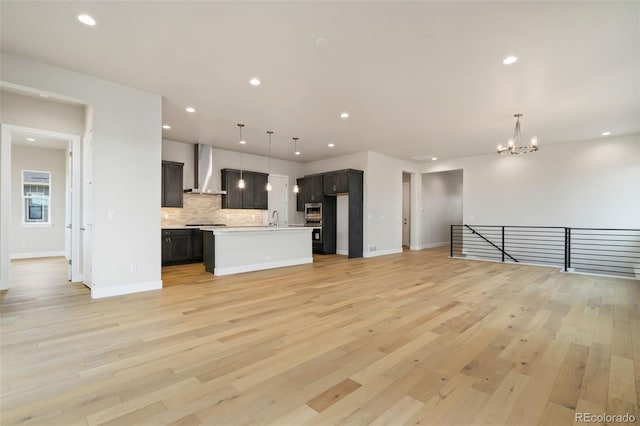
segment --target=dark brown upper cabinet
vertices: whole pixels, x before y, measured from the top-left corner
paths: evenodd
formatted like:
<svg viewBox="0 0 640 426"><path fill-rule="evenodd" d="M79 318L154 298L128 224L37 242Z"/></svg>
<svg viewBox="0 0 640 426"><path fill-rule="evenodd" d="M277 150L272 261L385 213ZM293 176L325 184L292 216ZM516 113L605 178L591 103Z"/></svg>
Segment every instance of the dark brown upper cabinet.
<svg viewBox="0 0 640 426"><path fill-rule="evenodd" d="M325 195L333 195L345 193L349 192L349 170L344 170L340 171L328 173L323 176L323 191Z"/></svg>
<svg viewBox="0 0 640 426"><path fill-rule="evenodd" d="M296 210L301 212L304 211L305 198L304 197L304 183L305 179L303 178L297 178L296 182L298 186L298 192L296 195Z"/></svg>
<svg viewBox="0 0 640 426"><path fill-rule="evenodd" d="M162 161L162 186L161 207L183 207L183 163L167 161Z"/></svg>
<svg viewBox="0 0 640 426"><path fill-rule="evenodd" d="M323 177L322 173L317 175L307 175L303 178L305 179L304 184L305 185L304 192L304 199L306 203L315 203L323 201Z"/></svg>
<svg viewBox="0 0 640 426"><path fill-rule="evenodd" d="M268 178L268 174L249 171L242 171L242 177L245 182L245 188L242 189L237 186L240 179L240 170L232 169L221 169L221 184L222 190L226 190L226 194L222 195L222 208L231 209L255 209L268 210L268 194L266 188Z"/></svg>

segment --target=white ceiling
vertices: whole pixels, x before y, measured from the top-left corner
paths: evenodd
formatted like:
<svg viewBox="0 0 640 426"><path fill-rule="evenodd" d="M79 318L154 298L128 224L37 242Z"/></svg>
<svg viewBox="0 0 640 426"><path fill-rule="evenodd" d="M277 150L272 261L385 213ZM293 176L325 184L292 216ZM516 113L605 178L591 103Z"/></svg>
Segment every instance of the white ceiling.
<svg viewBox="0 0 640 426"><path fill-rule="evenodd" d="M13 132L11 136L11 142L14 144L32 147L44 148L49 149L67 149L69 141L65 140L50 138L44 138L37 135L33 135L29 133L19 132ZM31 141L27 139L34 139Z"/></svg>
<svg viewBox="0 0 640 426"><path fill-rule="evenodd" d="M444 158L489 153L511 136L515 121L512 114L522 112L523 137L538 136L540 146L562 142L598 138L604 130L616 135L640 132L640 2L133 2L15 2L1 1L1 46L2 50L163 95L163 118L173 129L163 131L165 138L187 142L200 142L238 151L237 123L245 123L246 152L267 154L266 130L274 130L273 155L292 159L292 136L300 137L301 162L364 150L370 150L405 159L424 156ZM81 25L75 17L82 12L93 14L98 23L94 28ZM501 60L512 53L521 59L508 67ZM260 87L249 86L248 80L254 76L263 80ZM188 104L198 109L194 115L184 112ZM347 121L338 117L345 110L352 115ZM324 47L316 43L318 37L329 40Z"/></svg>

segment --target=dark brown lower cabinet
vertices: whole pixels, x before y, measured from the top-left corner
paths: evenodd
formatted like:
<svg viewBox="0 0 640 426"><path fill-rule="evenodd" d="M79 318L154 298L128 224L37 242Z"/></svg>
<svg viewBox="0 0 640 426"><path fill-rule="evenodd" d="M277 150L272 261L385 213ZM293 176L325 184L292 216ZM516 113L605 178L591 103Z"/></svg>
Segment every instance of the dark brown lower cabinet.
<svg viewBox="0 0 640 426"><path fill-rule="evenodd" d="M162 266L170 265L202 262L203 258L203 244L202 231L198 229L162 229Z"/></svg>

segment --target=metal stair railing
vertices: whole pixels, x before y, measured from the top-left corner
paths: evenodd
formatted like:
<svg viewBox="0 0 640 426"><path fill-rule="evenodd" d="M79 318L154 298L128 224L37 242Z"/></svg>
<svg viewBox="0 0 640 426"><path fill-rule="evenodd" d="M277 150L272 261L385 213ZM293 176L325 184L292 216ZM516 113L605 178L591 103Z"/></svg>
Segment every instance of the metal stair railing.
<svg viewBox="0 0 640 426"><path fill-rule="evenodd" d="M564 271L640 279L640 229L586 228L531 226L504 226L468 225L450 225L450 256L506 262L511 262L562 267Z"/></svg>
<svg viewBox="0 0 640 426"><path fill-rule="evenodd" d="M473 234L478 236L501 252L503 260L504 262L504 256L506 256L513 260L513 261L517 263L520 262L504 250L504 227L502 227L502 248L497 245L491 241L481 234L476 230L470 226L465 224L464 226L472 232Z"/></svg>

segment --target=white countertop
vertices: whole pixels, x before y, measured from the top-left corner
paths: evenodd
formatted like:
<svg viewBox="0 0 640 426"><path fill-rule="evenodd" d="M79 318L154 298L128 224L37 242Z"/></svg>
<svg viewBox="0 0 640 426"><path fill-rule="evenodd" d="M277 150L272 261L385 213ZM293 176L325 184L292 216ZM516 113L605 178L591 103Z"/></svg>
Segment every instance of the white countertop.
<svg viewBox="0 0 640 426"><path fill-rule="evenodd" d="M284 227L262 226L247 226L245 227L200 227L200 230L205 231L212 231L215 235L222 234L255 232L304 232L306 231L311 232L313 228L305 227Z"/></svg>
<svg viewBox="0 0 640 426"><path fill-rule="evenodd" d="M190 226L182 225L184 226L177 225L179 226L163 226L160 228L164 230L177 229L199 229L199 227L197 226Z"/></svg>

